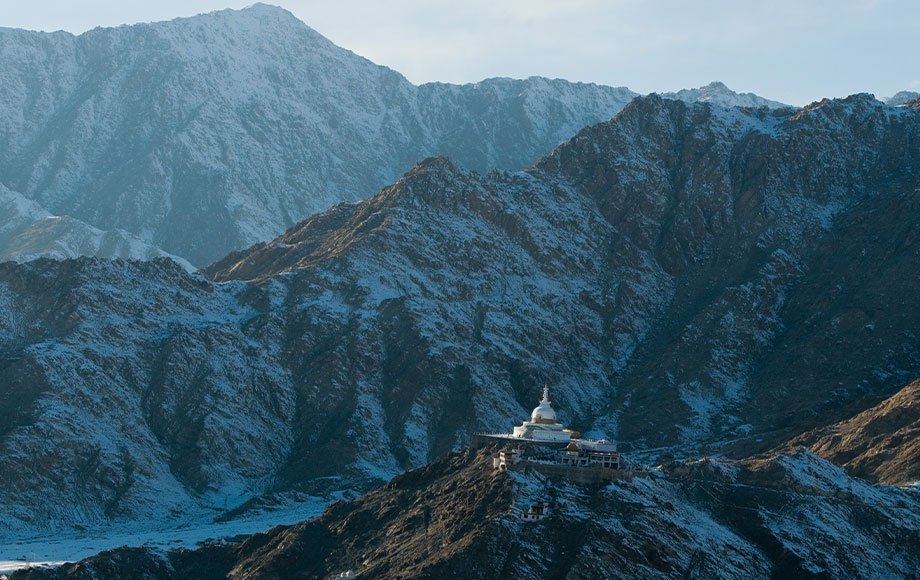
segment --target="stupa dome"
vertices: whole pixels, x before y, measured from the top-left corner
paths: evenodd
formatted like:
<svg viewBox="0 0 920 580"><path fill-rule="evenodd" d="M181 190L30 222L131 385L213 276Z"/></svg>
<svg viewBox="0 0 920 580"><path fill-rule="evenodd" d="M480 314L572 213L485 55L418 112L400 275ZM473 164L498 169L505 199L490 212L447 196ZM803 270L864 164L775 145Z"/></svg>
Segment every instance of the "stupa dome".
<svg viewBox="0 0 920 580"><path fill-rule="evenodd" d="M531 415L531 421L535 422L556 423L557 419L556 414L548 398L548 387L544 388L543 398L538 405L533 411Z"/></svg>

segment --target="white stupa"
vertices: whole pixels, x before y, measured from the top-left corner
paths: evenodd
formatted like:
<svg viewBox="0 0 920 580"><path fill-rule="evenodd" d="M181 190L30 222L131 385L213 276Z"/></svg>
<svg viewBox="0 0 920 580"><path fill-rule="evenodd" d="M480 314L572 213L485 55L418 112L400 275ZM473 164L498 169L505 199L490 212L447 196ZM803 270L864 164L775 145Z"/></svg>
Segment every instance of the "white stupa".
<svg viewBox="0 0 920 580"><path fill-rule="evenodd" d="M564 428L557 420L556 414L548 397L548 386L545 386L542 399L539 404L532 412L530 421L525 421L522 425L514 427L513 437L535 441L556 442L566 442L571 440L573 435L572 431Z"/></svg>

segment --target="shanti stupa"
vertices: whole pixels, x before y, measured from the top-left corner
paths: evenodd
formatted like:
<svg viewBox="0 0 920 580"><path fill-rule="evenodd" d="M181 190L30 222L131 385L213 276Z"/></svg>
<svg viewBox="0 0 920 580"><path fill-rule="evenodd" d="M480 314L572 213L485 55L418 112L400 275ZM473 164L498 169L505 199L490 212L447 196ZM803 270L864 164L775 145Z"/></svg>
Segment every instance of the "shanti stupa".
<svg viewBox="0 0 920 580"><path fill-rule="evenodd" d="M563 443L570 441L576 434L559 423L555 412L551 405L548 394L548 386L545 385L542 399L536 408L532 411L530 420L514 428L512 437L544 442Z"/></svg>

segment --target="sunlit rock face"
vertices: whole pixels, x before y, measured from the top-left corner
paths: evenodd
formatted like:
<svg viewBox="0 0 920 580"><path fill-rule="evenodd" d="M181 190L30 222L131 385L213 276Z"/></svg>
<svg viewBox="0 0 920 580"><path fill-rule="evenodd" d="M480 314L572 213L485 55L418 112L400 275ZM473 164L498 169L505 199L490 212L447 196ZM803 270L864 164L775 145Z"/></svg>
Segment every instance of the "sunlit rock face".
<svg viewBox="0 0 920 580"><path fill-rule="evenodd" d="M802 434L783 446L787 450L807 446L815 453L844 468L850 473L871 481L890 485L913 486L920 484L920 379L909 384L892 396L873 407L837 423L821 427Z"/></svg>

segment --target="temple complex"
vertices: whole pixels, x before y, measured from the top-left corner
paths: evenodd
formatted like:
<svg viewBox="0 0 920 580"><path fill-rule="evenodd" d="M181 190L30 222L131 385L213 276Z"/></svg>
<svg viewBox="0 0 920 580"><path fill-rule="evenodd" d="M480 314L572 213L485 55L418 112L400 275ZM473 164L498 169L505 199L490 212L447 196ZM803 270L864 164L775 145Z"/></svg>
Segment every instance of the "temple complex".
<svg viewBox="0 0 920 580"><path fill-rule="evenodd" d="M530 468L548 477L557 477L571 480L578 483L595 483L617 479L631 479L637 472L636 468L628 464L617 451L616 443L606 439L594 440L581 438L580 433L567 429L558 421L556 413L551 404L548 387L544 387L543 396L537 407L531 413L530 420L514 427L512 433L476 433L473 438L473 445L477 447L490 443L500 443L504 447L493 460L493 467L502 471L516 471Z"/></svg>

